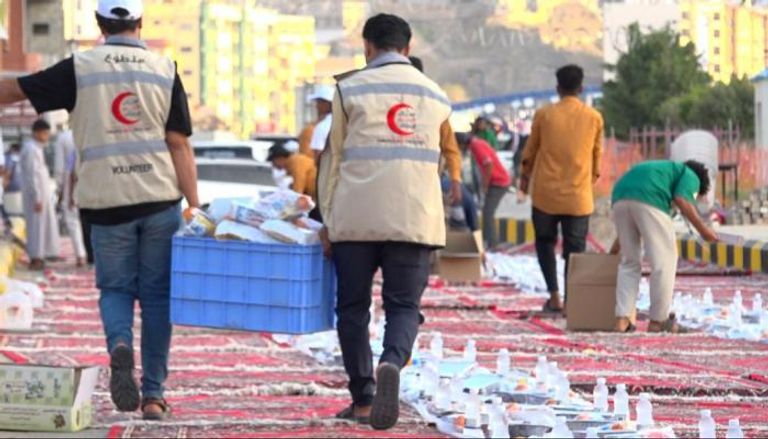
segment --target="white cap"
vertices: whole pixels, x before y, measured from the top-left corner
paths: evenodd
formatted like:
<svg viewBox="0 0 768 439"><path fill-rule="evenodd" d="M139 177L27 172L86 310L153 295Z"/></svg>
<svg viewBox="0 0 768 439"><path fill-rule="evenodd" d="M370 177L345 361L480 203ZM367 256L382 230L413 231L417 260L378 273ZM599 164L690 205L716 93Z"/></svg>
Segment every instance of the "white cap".
<svg viewBox="0 0 768 439"><path fill-rule="evenodd" d="M333 102L334 97L335 93L335 87L327 85L317 85L313 93L308 97L308 101L311 102L317 100L324 100L329 102Z"/></svg>
<svg viewBox="0 0 768 439"><path fill-rule="evenodd" d="M141 18L143 14L143 0L99 0L96 13L100 16L108 19L121 20L137 20ZM121 15L116 13L118 9L122 9L127 12L127 15Z"/></svg>
<svg viewBox="0 0 768 439"><path fill-rule="evenodd" d="M292 153L294 153L298 152L300 147L298 142L297 142L293 140L289 140L283 145L286 150Z"/></svg>

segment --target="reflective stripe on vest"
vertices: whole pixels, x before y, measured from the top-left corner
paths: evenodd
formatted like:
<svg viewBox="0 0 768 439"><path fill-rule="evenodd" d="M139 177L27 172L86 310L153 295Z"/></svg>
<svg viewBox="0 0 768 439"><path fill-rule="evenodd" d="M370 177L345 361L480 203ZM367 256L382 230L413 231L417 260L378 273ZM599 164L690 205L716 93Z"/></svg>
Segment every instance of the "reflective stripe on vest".
<svg viewBox="0 0 768 439"><path fill-rule="evenodd" d="M165 141L135 141L133 142L123 142L111 144L103 146L90 147L83 150L81 154L81 161L86 162L111 157L130 155L146 154L166 152L168 151Z"/></svg>
<svg viewBox="0 0 768 439"><path fill-rule="evenodd" d="M378 160L386 161L405 160L430 163L431 164L439 164L440 152L428 149L402 146L372 146L370 147L353 147L345 148L343 152L343 161Z"/></svg>
<svg viewBox="0 0 768 439"><path fill-rule="evenodd" d="M427 87L418 84L406 83L373 83L369 84L354 85L347 87L343 87L343 94L345 98L369 94L385 94L408 95L430 98L438 101L448 106L451 105L449 100L445 97Z"/></svg>
<svg viewBox="0 0 768 439"><path fill-rule="evenodd" d="M136 71L122 71L120 72L100 72L85 74L78 77L78 88L109 84L146 83L157 85L164 88L172 89L175 80L158 74L148 72Z"/></svg>

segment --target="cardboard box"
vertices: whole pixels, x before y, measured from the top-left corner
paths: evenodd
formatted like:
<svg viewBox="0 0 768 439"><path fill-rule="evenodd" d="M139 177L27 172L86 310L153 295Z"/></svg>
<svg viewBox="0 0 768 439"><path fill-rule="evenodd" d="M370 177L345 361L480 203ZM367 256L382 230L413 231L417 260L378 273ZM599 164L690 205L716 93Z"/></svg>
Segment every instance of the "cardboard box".
<svg viewBox="0 0 768 439"><path fill-rule="evenodd" d="M615 324L616 291L618 267L621 256L605 254L586 254L572 254L569 261L567 311L567 329L571 331L613 331ZM629 318L634 322L637 315L633 315Z"/></svg>
<svg viewBox="0 0 768 439"><path fill-rule="evenodd" d="M447 232L446 247L438 253L437 260L437 271L440 277L445 280L451 282L478 282L482 280L483 266L483 246L482 233L479 231L475 232Z"/></svg>
<svg viewBox="0 0 768 439"><path fill-rule="evenodd" d="M98 380L99 367L60 367L25 365L0 365L0 429L7 430L47 432L77 432L90 426L92 422L92 395Z"/></svg>

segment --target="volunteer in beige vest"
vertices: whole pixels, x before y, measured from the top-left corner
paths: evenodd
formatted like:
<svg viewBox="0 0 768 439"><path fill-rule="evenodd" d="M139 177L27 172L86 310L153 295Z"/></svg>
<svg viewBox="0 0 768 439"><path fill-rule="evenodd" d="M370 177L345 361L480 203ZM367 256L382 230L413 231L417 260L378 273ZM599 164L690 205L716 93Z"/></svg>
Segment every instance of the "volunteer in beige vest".
<svg viewBox="0 0 768 439"><path fill-rule="evenodd" d="M165 141L165 126L171 106L171 97L176 71L174 62L167 57L150 52L141 46L131 45L106 44L89 51L76 54L74 58L78 90L76 106L71 114L74 137L80 151L79 179L84 183L77 186L77 199L83 209L101 209L152 202L180 199L181 195L170 154ZM110 111L93 112L105 102L111 102ZM111 38L112 43L121 39Z"/></svg>
<svg viewBox="0 0 768 439"><path fill-rule="evenodd" d="M71 124L79 156L76 197L83 216L91 226L91 239L95 255L97 285L101 292L99 303L110 359L110 392L118 411L134 411L141 408L145 420L162 420L170 411L163 397L168 368L171 328L169 312L171 240L181 224L180 202L183 194L191 208L198 205L194 155L188 140L192 132L186 93L172 61L165 57L151 53L140 39L143 7L141 0L99 0L95 18L106 40L104 45L67 59L41 72L16 79L0 81L0 104L29 99L39 113L65 108L71 115ZM142 375L140 390L134 378L133 327L135 301L141 307L142 333L141 341Z"/></svg>
<svg viewBox="0 0 768 439"><path fill-rule="evenodd" d="M445 235L443 204L438 169L440 157L440 128L450 115L450 106L446 96L437 85L412 66L407 58L411 33L409 25L398 16L380 14L368 20L363 31L368 67L340 77L333 106L333 122L328 149L322 157L318 189L322 214L327 226L327 244L335 263L339 280L337 301L338 331L353 404L338 415L343 418L369 421L374 428L385 429L396 425L399 411L398 402L399 371L408 362L418 329L420 300L428 279L431 250L444 245ZM373 275L381 267L384 281L382 293L387 322L383 353L374 379L368 329Z"/></svg>

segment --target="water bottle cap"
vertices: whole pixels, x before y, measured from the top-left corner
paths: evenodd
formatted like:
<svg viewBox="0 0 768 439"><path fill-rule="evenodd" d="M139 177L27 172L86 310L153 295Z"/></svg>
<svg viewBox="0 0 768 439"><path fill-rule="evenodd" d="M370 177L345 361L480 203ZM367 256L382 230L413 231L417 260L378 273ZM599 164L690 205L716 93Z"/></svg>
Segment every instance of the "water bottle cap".
<svg viewBox="0 0 768 439"><path fill-rule="evenodd" d="M507 348L502 348L499 352L499 353L503 353L508 354L509 352Z"/></svg>
<svg viewBox="0 0 768 439"><path fill-rule="evenodd" d="M621 384L617 384L617 390L622 390L626 391L626 384L622 383Z"/></svg>
<svg viewBox="0 0 768 439"><path fill-rule="evenodd" d="M729 427L738 427L740 426L740 422L739 419L732 419L730 420L729 421Z"/></svg>
<svg viewBox="0 0 768 439"><path fill-rule="evenodd" d="M650 400L650 394L648 393L640 393L639 395L639 399L644 400Z"/></svg>
<svg viewBox="0 0 768 439"><path fill-rule="evenodd" d="M708 409L703 409L705 410L701 410L701 413L700 411L702 417L711 417L712 411Z"/></svg>
<svg viewBox="0 0 768 439"><path fill-rule="evenodd" d="M600 385L603 385L607 383L606 378L602 377L598 377L597 379L597 383Z"/></svg>
<svg viewBox="0 0 768 439"><path fill-rule="evenodd" d="M546 356L539 356L537 361L540 363L545 363L547 360Z"/></svg>
<svg viewBox="0 0 768 439"><path fill-rule="evenodd" d="M557 368L558 367L558 363L555 361L551 361L553 362L549 362L549 366L553 368Z"/></svg>

